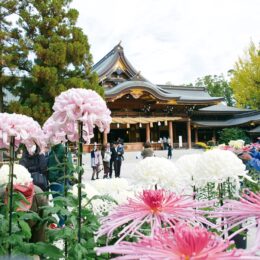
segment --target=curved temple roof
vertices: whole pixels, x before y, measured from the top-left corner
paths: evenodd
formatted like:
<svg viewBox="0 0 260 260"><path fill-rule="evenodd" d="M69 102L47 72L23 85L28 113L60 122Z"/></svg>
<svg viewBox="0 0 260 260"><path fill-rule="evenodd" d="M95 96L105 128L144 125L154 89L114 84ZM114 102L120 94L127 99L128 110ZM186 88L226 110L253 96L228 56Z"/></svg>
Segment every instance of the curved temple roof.
<svg viewBox="0 0 260 260"><path fill-rule="evenodd" d="M211 121L207 120L203 121L197 120L199 121L194 120L193 123L194 124L200 127L226 127L240 125L247 124L251 122L259 122L260 124L260 112L258 111L253 111L253 112L246 114L244 113L237 116L234 116L234 118L226 120L221 121L215 120L217 121Z"/></svg>
<svg viewBox="0 0 260 260"><path fill-rule="evenodd" d="M170 90L170 91L146 81L126 81L112 88L105 90L105 95L107 98L111 98L115 97L121 93L126 93L126 94L130 92L130 90L137 89L141 89L150 93L157 98L161 100L173 100L180 101L186 102L184 101L195 102L204 102L221 101L223 98L215 97L210 97L206 91L196 90L195 88L189 89L174 89Z"/></svg>
<svg viewBox="0 0 260 260"><path fill-rule="evenodd" d="M111 88L105 87L105 98L111 98L115 97L121 93L129 93L130 90L137 89L149 92L151 94L155 97L161 100L174 100L180 103L197 103L195 102L210 104L216 104L224 99L221 97L211 97L204 88L198 88L182 86L161 85L157 85L152 83L144 78L131 64L125 56L123 48L119 43L106 55L98 62L93 66L92 70L97 73L101 81L107 79L120 67L128 77L128 79L124 79L123 82L117 82L115 86Z"/></svg>
<svg viewBox="0 0 260 260"><path fill-rule="evenodd" d="M96 72L101 80L114 72L114 69L118 61L120 60L124 66L129 77L132 78L138 75L141 80L145 80L139 73L131 64L125 56L123 49L123 47L119 44L114 47L114 48L92 67L92 71Z"/></svg>

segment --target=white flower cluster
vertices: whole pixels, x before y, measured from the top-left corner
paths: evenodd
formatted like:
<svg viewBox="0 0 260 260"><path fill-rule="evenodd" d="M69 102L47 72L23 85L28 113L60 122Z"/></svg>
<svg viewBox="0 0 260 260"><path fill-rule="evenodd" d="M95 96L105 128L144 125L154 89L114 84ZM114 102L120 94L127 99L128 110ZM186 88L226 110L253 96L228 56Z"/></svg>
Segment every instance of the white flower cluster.
<svg viewBox="0 0 260 260"><path fill-rule="evenodd" d="M246 168L242 161L233 153L229 151L217 149L209 150L200 156L197 161L195 173L193 177L196 187L204 187L208 182L212 182L217 184L222 183L228 180L228 179L233 182L239 185L239 177L250 178L245 174L247 173Z"/></svg>
<svg viewBox="0 0 260 260"><path fill-rule="evenodd" d="M148 157L143 160L139 162L134 173L133 172L136 183L141 183L144 188L153 189L157 184L158 188L163 188L177 192L183 192L187 187L191 183L187 183L187 179L183 176L181 174L178 168L169 160L164 158L156 157Z"/></svg>
<svg viewBox="0 0 260 260"><path fill-rule="evenodd" d="M195 177L200 174L197 171L197 163L199 159L201 156L201 154L189 154L187 155L181 156L176 162L176 166L177 166L183 179L184 179L189 183L192 185L195 185L193 180L198 177Z"/></svg>
<svg viewBox="0 0 260 260"><path fill-rule="evenodd" d="M92 209L94 214L97 215L102 215L107 212L109 212L112 208L110 204L113 204L104 200L98 199L96 199L90 200L94 197L92 196L101 195L97 190L87 183L83 189L82 187L82 196L84 196L84 198L82 200L82 207L88 207ZM78 197L78 189L77 185L78 184L74 185L70 191L72 193L74 197Z"/></svg>
<svg viewBox="0 0 260 260"><path fill-rule="evenodd" d="M21 185L27 185L32 182L31 174L29 172L24 166L18 164L14 164L14 177L13 181L14 185L20 184ZM9 165L3 165L0 169L0 185L7 185L9 180Z"/></svg>
<svg viewBox="0 0 260 260"><path fill-rule="evenodd" d="M118 204L121 204L126 202L128 198L136 196L135 195L135 191L136 193L138 191L138 187L134 187L130 185L126 178L114 178L112 179L102 179L96 180L93 182L91 182L91 185L102 195L108 195L112 197Z"/></svg>
<svg viewBox="0 0 260 260"><path fill-rule="evenodd" d="M243 140L231 140L228 145L232 147L233 147L233 148L238 150L243 148L245 143L245 141Z"/></svg>

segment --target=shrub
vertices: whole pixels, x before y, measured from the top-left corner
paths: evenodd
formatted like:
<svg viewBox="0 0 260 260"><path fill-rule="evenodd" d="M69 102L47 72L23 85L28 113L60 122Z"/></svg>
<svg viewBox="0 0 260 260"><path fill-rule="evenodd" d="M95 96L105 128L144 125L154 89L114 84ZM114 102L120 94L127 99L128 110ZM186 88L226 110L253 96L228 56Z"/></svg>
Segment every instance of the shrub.
<svg viewBox="0 0 260 260"><path fill-rule="evenodd" d="M250 143L250 140L248 136L247 136L245 131L239 128L225 128L221 131L220 132L219 139L219 143L225 143L226 145L232 140L236 140L240 139L244 140L246 144Z"/></svg>

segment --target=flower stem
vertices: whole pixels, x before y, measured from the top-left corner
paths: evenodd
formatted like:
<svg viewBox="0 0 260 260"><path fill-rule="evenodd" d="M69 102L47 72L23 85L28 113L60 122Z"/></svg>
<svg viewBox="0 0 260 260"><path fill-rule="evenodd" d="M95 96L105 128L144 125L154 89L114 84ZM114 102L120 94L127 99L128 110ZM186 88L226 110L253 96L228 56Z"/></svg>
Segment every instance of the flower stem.
<svg viewBox="0 0 260 260"><path fill-rule="evenodd" d="M78 175L78 243L82 242L81 241L81 203L82 198L81 197L81 192L82 174L82 161L83 143L83 123L80 121L78 121L78 131L79 135L78 150L78 166L79 170Z"/></svg>
<svg viewBox="0 0 260 260"><path fill-rule="evenodd" d="M67 196L67 189L68 191L67 182L68 166L67 167L68 159L68 140L65 144L65 148L64 163L64 195L65 199ZM64 243L64 247L65 259L69 258L68 257L68 242L66 237ZM67 209L67 207L65 204L65 209Z"/></svg>
<svg viewBox="0 0 260 260"><path fill-rule="evenodd" d="M8 231L10 237L12 234L12 225L13 207L13 174L15 151L14 152L15 144L15 137L13 136L11 136L10 145L10 152L9 171L9 182L8 186L9 196L9 224ZM12 247L9 243L8 250L8 255L11 256L12 251Z"/></svg>

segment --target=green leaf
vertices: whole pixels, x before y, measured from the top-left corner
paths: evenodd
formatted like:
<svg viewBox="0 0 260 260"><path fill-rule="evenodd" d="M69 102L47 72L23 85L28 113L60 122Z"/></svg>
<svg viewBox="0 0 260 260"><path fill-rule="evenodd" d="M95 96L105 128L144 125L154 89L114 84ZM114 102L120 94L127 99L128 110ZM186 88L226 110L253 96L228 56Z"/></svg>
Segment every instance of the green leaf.
<svg viewBox="0 0 260 260"><path fill-rule="evenodd" d="M62 257L63 256L63 252L55 246L53 245L41 242L37 242L39 243L35 243L34 246L35 253L39 255L42 255L50 257L50 259L58 259Z"/></svg>
<svg viewBox="0 0 260 260"><path fill-rule="evenodd" d="M31 236L31 229L27 222L23 221L24 220L19 220L19 222L18 222L20 226L22 231L24 234L26 238L30 238Z"/></svg>

